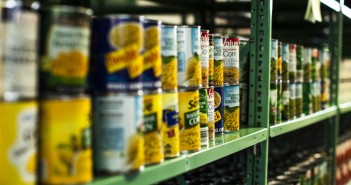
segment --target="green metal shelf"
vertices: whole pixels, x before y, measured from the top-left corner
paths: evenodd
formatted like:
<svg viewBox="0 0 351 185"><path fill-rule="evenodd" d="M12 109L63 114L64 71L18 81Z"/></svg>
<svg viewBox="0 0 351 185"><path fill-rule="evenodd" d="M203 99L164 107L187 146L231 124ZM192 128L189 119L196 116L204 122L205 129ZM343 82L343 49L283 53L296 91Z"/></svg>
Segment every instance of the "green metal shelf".
<svg viewBox="0 0 351 185"><path fill-rule="evenodd" d="M274 137L293 131L310 125L314 124L331 117L337 115L337 108L338 107L335 106L331 107L313 114L305 116L302 117L294 120L279 124L272 126L270 126L270 137Z"/></svg>
<svg viewBox="0 0 351 185"><path fill-rule="evenodd" d="M339 104L339 109L341 114L342 114L346 113L351 112L351 102L347 102L349 103L345 103Z"/></svg>
<svg viewBox="0 0 351 185"><path fill-rule="evenodd" d="M89 185L118 185L116 184L130 185L151 184L171 178L214 161L259 143L267 139L268 137L268 129L264 128L243 128L238 131L228 134L224 134L216 137L215 142L210 144L209 148L204 148L200 151L195 153L190 154L186 154L174 159L166 160L164 163L147 167L141 172L133 174L123 175L118 175L110 177L98 177Z"/></svg>

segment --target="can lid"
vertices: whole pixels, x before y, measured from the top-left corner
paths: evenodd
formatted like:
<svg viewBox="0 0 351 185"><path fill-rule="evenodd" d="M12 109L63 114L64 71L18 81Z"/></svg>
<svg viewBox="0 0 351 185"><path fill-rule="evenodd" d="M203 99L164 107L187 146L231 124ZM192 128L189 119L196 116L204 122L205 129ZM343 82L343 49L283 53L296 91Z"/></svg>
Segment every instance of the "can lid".
<svg viewBox="0 0 351 185"><path fill-rule="evenodd" d="M160 20L148 19L144 19L143 23L152 23L160 25L162 24L162 21Z"/></svg>
<svg viewBox="0 0 351 185"><path fill-rule="evenodd" d="M92 9L81 6L63 5L51 5L43 7L42 6L41 10L55 12L55 13L58 12L77 13L86 14L91 16L93 13Z"/></svg>
<svg viewBox="0 0 351 185"><path fill-rule="evenodd" d="M130 18L139 19L140 21L144 21L145 19L145 17L143 16L132 15L124 14L108 14L100 16L95 16L94 19L132 19Z"/></svg>
<svg viewBox="0 0 351 185"><path fill-rule="evenodd" d="M205 29L201 29L201 32L208 32L209 34L209 30Z"/></svg>
<svg viewBox="0 0 351 185"><path fill-rule="evenodd" d="M176 28L179 26L170 24L164 23L162 23L161 27L164 28Z"/></svg>

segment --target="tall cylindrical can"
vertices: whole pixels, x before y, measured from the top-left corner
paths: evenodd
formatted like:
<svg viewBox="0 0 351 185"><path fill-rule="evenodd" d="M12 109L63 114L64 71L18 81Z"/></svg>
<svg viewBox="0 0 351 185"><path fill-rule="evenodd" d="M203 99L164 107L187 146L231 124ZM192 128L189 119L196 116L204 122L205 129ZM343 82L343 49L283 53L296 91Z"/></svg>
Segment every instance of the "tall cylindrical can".
<svg viewBox="0 0 351 185"><path fill-rule="evenodd" d="M310 81L306 82L304 82L303 85L303 113L306 115L308 115L312 113L313 112L312 109L312 94L311 90L312 86L312 82Z"/></svg>
<svg viewBox="0 0 351 185"><path fill-rule="evenodd" d="M321 79L329 78L330 58L330 54L329 50L328 45L323 45L320 56L321 67L320 68L320 75Z"/></svg>
<svg viewBox="0 0 351 185"><path fill-rule="evenodd" d="M223 40L222 42L223 37L221 36L215 35L214 38L214 73L213 78L214 76L213 82L214 86L223 86L224 80L223 69L224 71L223 54Z"/></svg>
<svg viewBox="0 0 351 185"><path fill-rule="evenodd" d="M327 108L329 106L330 94L329 87L330 89L330 80L327 78L325 78L321 80L321 109L323 110Z"/></svg>
<svg viewBox="0 0 351 185"><path fill-rule="evenodd" d="M209 73L208 75L209 81L209 85L212 86L213 86L214 74L214 34L209 34L209 70L208 68Z"/></svg>
<svg viewBox="0 0 351 185"><path fill-rule="evenodd" d="M299 118L303 112L303 83L301 82L297 82L296 84L296 88L295 105L296 105L295 110L295 114L297 118Z"/></svg>
<svg viewBox="0 0 351 185"><path fill-rule="evenodd" d="M297 70L296 66L297 62L296 61L296 44L289 44L289 79L290 83L295 83L296 79L296 68Z"/></svg>
<svg viewBox="0 0 351 185"><path fill-rule="evenodd" d="M240 75L239 66L239 37L237 36L229 36L223 38L223 59L224 67L223 71L224 85L239 85L239 79Z"/></svg>
<svg viewBox="0 0 351 185"><path fill-rule="evenodd" d="M270 86L270 106L269 110L270 116L270 123L271 125L275 125L277 122L276 123L277 111L277 82L272 83L271 81Z"/></svg>
<svg viewBox="0 0 351 185"><path fill-rule="evenodd" d="M162 56L162 77L161 75L162 89L165 90L176 90L178 87L178 69L177 48L177 26L167 26L163 25L162 28L161 52Z"/></svg>
<svg viewBox="0 0 351 185"><path fill-rule="evenodd" d="M303 72L304 56L304 47L300 45L298 45L296 49L296 82L303 82Z"/></svg>
<svg viewBox="0 0 351 185"><path fill-rule="evenodd" d="M290 116L289 117L290 109L289 111L290 106L289 101L290 95L289 86L289 82L285 83L287 82L282 82L282 112L281 110L282 117L282 121L288 121Z"/></svg>
<svg viewBox="0 0 351 185"><path fill-rule="evenodd" d="M282 79L283 83L288 83L289 81L289 44L285 43L283 43L282 48Z"/></svg>
<svg viewBox="0 0 351 185"><path fill-rule="evenodd" d="M296 84L291 82L289 84L289 118L290 120L295 119L296 113Z"/></svg>
<svg viewBox="0 0 351 185"><path fill-rule="evenodd" d="M200 128L201 142L201 146L208 146L208 108L208 89L206 88L201 88L199 91L199 96L200 114Z"/></svg>
<svg viewBox="0 0 351 185"><path fill-rule="evenodd" d="M215 112L214 114L215 108L214 92L214 88L215 87L211 86L207 89L208 101L208 131L209 141L213 141L215 138Z"/></svg>
<svg viewBox="0 0 351 185"><path fill-rule="evenodd" d="M224 117L223 113L224 109L223 100L224 95L223 92L223 86L215 86L214 89L214 102L215 112L214 116L215 120L215 134L222 134L224 130Z"/></svg>
<svg viewBox="0 0 351 185"><path fill-rule="evenodd" d="M224 91L223 95L223 99L224 113L223 112L224 118L224 131L225 133L229 133L234 131L239 130L240 126L240 93L239 95L240 90L240 86L238 85L234 85L230 86L224 86L223 91Z"/></svg>
<svg viewBox="0 0 351 185"><path fill-rule="evenodd" d="M281 123L282 119L282 97L283 93L282 82L280 79L277 83L277 107L276 122L277 124Z"/></svg>
<svg viewBox="0 0 351 185"><path fill-rule="evenodd" d="M321 100L320 81L314 81L313 83L312 81L312 86L311 90L312 94L312 109L313 113L317 112L321 110Z"/></svg>
<svg viewBox="0 0 351 185"><path fill-rule="evenodd" d="M282 54L282 42L278 42L278 53L277 68L277 77L278 75L277 79L278 81L282 81L282 61L283 63Z"/></svg>
<svg viewBox="0 0 351 185"><path fill-rule="evenodd" d="M201 33L201 58L200 56L201 63L202 83L202 87L208 87L209 85L209 30L202 30Z"/></svg>
<svg viewBox="0 0 351 185"><path fill-rule="evenodd" d="M177 37L178 59L178 86L181 88L199 88L201 85L201 67L200 56L201 52L200 39L200 26L191 26L193 27L185 26L179 26L177 29Z"/></svg>
<svg viewBox="0 0 351 185"><path fill-rule="evenodd" d="M312 81L311 75L311 71L312 55L311 48L305 48L304 51L303 69L303 80L305 83L310 82L311 79Z"/></svg>
<svg viewBox="0 0 351 185"><path fill-rule="evenodd" d="M319 55L320 53L318 49L315 48L313 49L312 50L311 68L311 77L313 81L318 81L320 80L319 67L320 63L319 59Z"/></svg>
<svg viewBox="0 0 351 185"><path fill-rule="evenodd" d="M274 39L272 39L271 42L271 53L270 70L270 81L271 83L275 83L277 82L278 74L277 64L278 60L278 40Z"/></svg>

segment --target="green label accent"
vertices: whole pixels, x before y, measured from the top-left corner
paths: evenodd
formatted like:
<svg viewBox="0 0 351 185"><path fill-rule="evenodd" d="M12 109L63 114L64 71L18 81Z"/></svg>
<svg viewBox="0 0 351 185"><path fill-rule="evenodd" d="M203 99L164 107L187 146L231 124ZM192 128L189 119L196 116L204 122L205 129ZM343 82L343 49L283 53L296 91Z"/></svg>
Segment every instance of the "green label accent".
<svg viewBox="0 0 351 185"><path fill-rule="evenodd" d="M208 110L208 106L207 93L206 89L201 89L199 92L200 107L200 111L201 113L205 113L207 116Z"/></svg>
<svg viewBox="0 0 351 185"><path fill-rule="evenodd" d="M157 130L157 114L155 113L147 115L144 115L143 119L144 119L145 134L146 133L151 132Z"/></svg>
<svg viewBox="0 0 351 185"><path fill-rule="evenodd" d="M184 113L185 123L185 127L187 128L196 126L200 121L200 117L199 110L195 110L193 111Z"/></svg>

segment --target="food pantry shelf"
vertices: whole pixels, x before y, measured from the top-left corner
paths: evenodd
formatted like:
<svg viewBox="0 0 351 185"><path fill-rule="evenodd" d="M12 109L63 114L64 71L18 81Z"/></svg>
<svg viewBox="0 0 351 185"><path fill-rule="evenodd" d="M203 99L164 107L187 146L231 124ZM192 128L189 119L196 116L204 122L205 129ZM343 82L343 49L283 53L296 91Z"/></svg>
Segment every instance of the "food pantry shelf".
<svg viewBox="0 0 351 185"><path fill-rule="evenodd" d="M272 126L270 126L270 137L275 137L292 131L314 124L331 117L336 115L337 113L337 109L336 105L326 109L310 115L304 116L300 118L290 121L279 124Z"/></svg>
<svg viewBox="0 0 351 185"><path fill-rule="evenodd" d="M229 134L224 134L220 136L216 136L216 140L214 144L208 148L192 154L184 155L180 157L173 159L167 160L162 164L146 167L145 170L139 173L127 175L121 175L109 177L99 177L94 180L90 185L114 185L118 184L129 185L150 184L161 181L165 180L191 170L209 163L254 145L263 141L267 139L268 133L266 128L243 128L236 132Z"/></svg>
<svg viewBox="0 0 351 185"><path fill-rule="evenodd" d="M347 103L339 104L340 113L342 114L346 113L351 112L351 102L349 102Z"/></svg>

